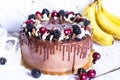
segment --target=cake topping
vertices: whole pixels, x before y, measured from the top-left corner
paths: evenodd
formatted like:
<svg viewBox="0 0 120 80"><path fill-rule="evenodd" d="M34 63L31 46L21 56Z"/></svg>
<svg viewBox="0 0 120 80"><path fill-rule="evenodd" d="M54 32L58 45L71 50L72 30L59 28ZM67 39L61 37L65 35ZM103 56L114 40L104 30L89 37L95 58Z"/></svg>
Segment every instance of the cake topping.
<svg viewBox="0 0 120 80"><path fill-rule="evenodd" d="M43 20L49 20L49 15L50 13L48 9L45 8L42 10Z"/></svg>
<svg viewBox="0 0 120 80"><path fill-rule="evenodd" d="M49 31L47 29L46 27L41 27L39 30L40 34L43 34Z"/></svg>
<svg viewBox="0 0 120 80"><path fill-rule="evenodd" d="M28 20L32 19L36 19L36 18L35 14L32 14L28 16Z"/></svg>
<svg viewBox="0 0 120 80"><path fill-rule="evenodd" d="M34 14L32 14L28 16L28 20L26 21L25 22L22 26L23 26L23 32L25 32L28 36L32 37L33 36L38 38L36 39L40 39L52 41L54 42L55 41L70 41L68 40L73 41L80 40L84 37L85 38L87 36L91 36L92 33L89 31L91 31L91 27L89 27L90 21L87 19L82 17L80 13L76 13L76 14L72 11L68 11L60 10L58 11L54 10L50 13L51 12L47 9L45 8L40 12L38 11Z"/></svg>

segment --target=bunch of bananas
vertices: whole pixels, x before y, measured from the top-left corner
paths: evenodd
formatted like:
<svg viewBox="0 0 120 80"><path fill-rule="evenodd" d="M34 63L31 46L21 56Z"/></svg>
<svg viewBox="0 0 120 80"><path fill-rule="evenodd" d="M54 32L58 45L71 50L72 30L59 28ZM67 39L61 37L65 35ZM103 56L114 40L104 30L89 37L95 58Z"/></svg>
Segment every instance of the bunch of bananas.
<svg viewBox="0 0 120 80"><path fill-rule="evenodd" d="M120 22L120 17L113 14L105 9L102 4L102 0L95 0L94 2L87 6L86 7L83 11L82 15L87 17L91 22L91 24L93 32L93 38L94 42L95 42L101 45L106 46L112 45L115 39L120 40L120 24L119 20Z"/></svg>

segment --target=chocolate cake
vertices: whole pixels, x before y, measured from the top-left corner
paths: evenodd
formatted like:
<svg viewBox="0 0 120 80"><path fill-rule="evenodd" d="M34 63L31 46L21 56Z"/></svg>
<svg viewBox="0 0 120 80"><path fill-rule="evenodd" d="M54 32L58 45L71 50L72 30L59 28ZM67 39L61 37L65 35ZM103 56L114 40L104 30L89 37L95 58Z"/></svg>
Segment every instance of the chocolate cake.
<svg viewBox="0 0 120 80"><path fill-rule="evenodd" d="M93 54L91 54L93 42L92 37L92 32L90 24L90 22L88 19L81 16L80 13L75 13L72 11L66 11L62 10L58 11L54 10L50 12L49 10L45 8L40 12L38 11L34 14L32 14L28 16L28 20L23 23L22 28L22 29L19 34L20 45L22 57L25 63L29 65L34 68L40 69L43 73L52 74L59 74L76 73L77 69L82 68L88 69L90 67L92 59L91 56Z"/></svg>

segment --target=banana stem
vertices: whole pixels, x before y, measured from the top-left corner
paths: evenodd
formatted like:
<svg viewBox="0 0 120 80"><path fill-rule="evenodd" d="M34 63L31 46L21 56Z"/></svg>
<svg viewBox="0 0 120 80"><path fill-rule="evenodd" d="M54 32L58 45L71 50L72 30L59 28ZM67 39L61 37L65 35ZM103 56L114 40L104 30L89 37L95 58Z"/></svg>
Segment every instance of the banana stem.
<svg viewBox="0 0 120 80"><path fill-rule="evenodd" d="M98 11L101 11L101 7L102 3L101 5L102 1L103 0L97 0L98 6Z"/></svg>

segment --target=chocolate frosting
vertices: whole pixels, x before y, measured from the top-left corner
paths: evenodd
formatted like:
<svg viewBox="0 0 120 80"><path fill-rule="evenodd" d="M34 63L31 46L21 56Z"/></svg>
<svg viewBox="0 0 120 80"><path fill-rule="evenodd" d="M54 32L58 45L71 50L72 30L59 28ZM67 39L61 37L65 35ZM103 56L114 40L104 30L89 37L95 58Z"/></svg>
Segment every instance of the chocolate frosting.
<svg viewBox="0 0 120 80"><path fill-rule="evenodd" d="M30 49L28 50L31 50L31 54L35 54L44 55L43 61L45 61L49 59L51 55L55 55L56 54L56 50L60 52L62 55L61 61L62 59L62 61L66 60L65 57L66 59L65 55L68 53L67 57L68 59L67 58L68 61L73 60L72 70L74 73L74 68L76 55L80 55L79 56L80 59L84 59L84 58L88 57L89 53L88 55L87 51L92 49L92 42L93 44L91 37L89 36L85 37L85 39L80 40L82 41L77 41L61 42L51 42L49 41L36 39L32 37L30 37L26 35L24 34L26 33L20 32L19 37L21 47L22 46L27 45ZM70 53L73 53L73 57L72 58L74 59L71 59L70 55L72 54ZM24 54L24 51L21 53Z"/></svg>

